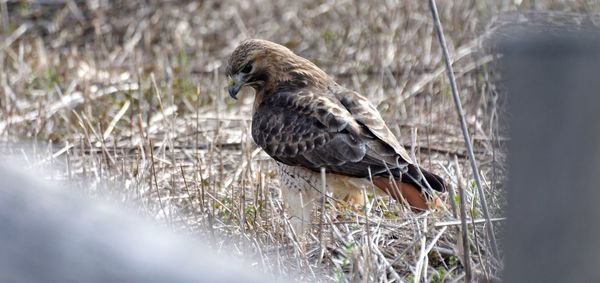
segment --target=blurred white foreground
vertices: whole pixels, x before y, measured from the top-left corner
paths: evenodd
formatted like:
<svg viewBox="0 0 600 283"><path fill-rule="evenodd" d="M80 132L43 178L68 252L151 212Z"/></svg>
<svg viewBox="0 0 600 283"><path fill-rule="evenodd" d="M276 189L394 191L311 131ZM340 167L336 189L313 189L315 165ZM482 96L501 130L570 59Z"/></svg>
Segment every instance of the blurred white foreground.
<svg viewBox="0 0 600 283"><path fill-rule="evenodd" d="M172 234L105 203L90 200L43 184L35 179L43 179L33 175L27 175L0 164L0 282L226 282L270 282L269 276L259 275L244 268L240 262L217 255L201 243Z"/></svg>

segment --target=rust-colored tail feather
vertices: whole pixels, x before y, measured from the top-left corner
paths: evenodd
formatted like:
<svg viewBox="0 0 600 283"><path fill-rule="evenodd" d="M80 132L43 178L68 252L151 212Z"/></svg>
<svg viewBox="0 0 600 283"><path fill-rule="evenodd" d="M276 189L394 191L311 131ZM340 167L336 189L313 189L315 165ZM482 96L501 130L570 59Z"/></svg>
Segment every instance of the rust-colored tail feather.
<svg viewBox="0 0 600 283"><path fill-rule="evenodd" d="M389 177L379 176L374 178L373 181L376 186L400 202L407 201L413 211L424 211L433 208L443 206L442 201L438 198L429 193L425 193L425 191L429 191L429 187L435 191L444 192L446 189L443 179L439 176L423 169L411 165L407 173L403 174L400 181L392 182ZM400 179L399 176L395 176L396 180ZM418 169L420 169L422 176L421 175Z"/></svg>
<svg viewBox="0 0 600 283"><path fill-rule="evenodd" d="M423 189L428 189L430 185L430 188L436 191L442 192L446 191L446 187L444 182L441 177L422 168L413 165L409 165L408 172L402 175L401 178L402 182L408 183L413 185L420 191ZM423 176L418 172L421 171L422 175Z"/></svg>

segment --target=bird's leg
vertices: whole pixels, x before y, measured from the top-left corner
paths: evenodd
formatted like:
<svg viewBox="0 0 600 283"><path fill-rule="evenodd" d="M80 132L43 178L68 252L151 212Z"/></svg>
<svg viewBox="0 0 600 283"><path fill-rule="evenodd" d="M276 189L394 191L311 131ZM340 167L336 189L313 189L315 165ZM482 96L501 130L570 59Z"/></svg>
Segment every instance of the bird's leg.
<svg viewBox="0 0 600 283"><path fill-rule="evenodd" d="M296 234L300 235L307 231L310 226L312 212L315 201L315 193L310 188L308 189L297 186L289 187L283 186L282 191L287 205L290 224L291 224Z"/></svg>
<svg viewBox="0 0 600 283"><path fill-rule="evenodd" d="M320 196L319 192L313 187L319 183L319 175L305 168L288 166L282 164L278 164L281 187L284 200L286 204L290 223L296 234L301 235L305 233L310 227L312 211L317 198Z"/></svg>

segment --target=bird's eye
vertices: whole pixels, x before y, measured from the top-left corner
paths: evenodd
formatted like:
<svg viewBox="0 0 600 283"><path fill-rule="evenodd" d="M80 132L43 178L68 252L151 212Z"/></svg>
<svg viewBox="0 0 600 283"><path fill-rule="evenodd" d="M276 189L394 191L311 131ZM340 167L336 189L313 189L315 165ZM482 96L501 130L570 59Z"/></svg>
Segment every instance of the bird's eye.
<svg viewBox="0 0 600 283"><path fill-rule="evenodd" d="M249 63L245 65L241 71L241 72L246 74L251 72L252 68L252 64L250 63Z"/></svg>

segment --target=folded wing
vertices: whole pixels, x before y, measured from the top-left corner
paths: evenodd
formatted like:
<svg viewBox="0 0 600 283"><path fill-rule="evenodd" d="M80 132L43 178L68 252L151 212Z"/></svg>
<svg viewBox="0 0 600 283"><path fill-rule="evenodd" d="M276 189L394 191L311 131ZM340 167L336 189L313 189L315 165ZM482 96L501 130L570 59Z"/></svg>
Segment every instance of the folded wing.
<svg viewBox="0 0 600 283"><path fill-rule="evenodd" d="M325 168L328 172L357 177L369 177L369 168L372 175L388 174L390 172L406 173L412 162L405 150L387 127L377 110L369 104L365 98L353 92L343 92L335 93L331 90L321 91L303 89L295 92L291 91L277 92L265 98L256 111L253 118L252 133L254 140L260 146L274 159L291 166L303 166L315 171Z"/></svg>

